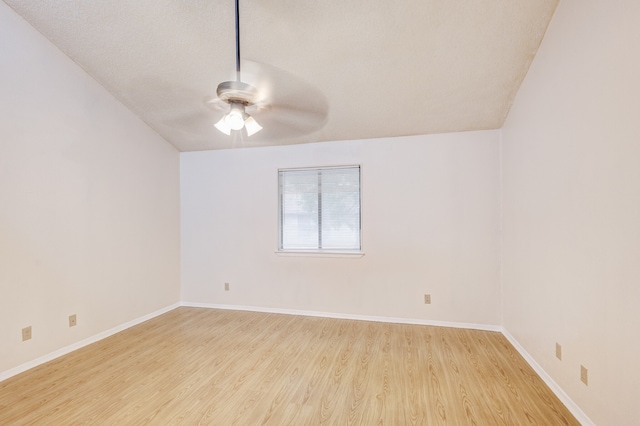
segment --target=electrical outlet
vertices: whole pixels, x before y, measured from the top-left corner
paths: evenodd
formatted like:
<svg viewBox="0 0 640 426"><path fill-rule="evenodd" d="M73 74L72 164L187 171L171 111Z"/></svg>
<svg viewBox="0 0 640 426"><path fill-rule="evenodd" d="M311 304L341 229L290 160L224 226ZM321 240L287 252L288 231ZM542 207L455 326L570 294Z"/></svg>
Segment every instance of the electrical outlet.
<svg viewBox="0 0 640 426"><path fill-rule="evenodd" d="M588 369L582 365L581 364L580 379L585 385L588 385Z"/></svg>
<svg viewBox="0 0 640 426"><path fill-rule="evenodd" d="M73 327L76 326L77 322L76 314L74 314L69 316L69 327Z"/></svg>
<svg viewBox="0 0 640 426"><path fill-rule="evenodd" d="M424 303L427 304L431 304L431 295L429 294L424 294Z"/></svg>
<svg viewBox="0 0 640 426"><path fill-rule="evenodd" d="M562 360L562 348L560 344L558 343L556 343L556 347L555 351L556 357L560 360Z"/></svg>
<svg viewBox="0 0 640 426"><path fill-rule="evenodd" d="M29 326L22 329L22 341L30 340L32 337L32 328L33 327Z"/></svg>
<svg viewBox="0 0 640 426"><path fill-rule="evenodd" d="M229 283L225 283L224 285L224 289L225 291L229 291L230 285L229 287Z"/></svg>

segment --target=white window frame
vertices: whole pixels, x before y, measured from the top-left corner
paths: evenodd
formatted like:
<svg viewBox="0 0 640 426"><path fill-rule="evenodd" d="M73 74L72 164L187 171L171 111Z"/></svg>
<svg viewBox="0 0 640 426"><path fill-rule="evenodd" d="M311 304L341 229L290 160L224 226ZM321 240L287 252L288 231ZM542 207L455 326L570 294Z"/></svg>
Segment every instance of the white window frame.
<svg viewBox="0 0 640 426"><path fill-rule="evenodd" d="M362 166L358 164L351 165L331 166L316 166L293 168L281 168L277 170L278 201L277 199L278 208L277 221L278 219L277 234L277 247L276 254L283 256L301 256L324 257L345 257L358 258L364 256L363 248L362 227ZM325 170L343 168L357 168L359 169L359 228L358 232L359 240L359 249L348 250L326 249L286 249L282 248L282 224L282 205L283 205L280 176L281 172L294 171L298 171Z"/></svg>

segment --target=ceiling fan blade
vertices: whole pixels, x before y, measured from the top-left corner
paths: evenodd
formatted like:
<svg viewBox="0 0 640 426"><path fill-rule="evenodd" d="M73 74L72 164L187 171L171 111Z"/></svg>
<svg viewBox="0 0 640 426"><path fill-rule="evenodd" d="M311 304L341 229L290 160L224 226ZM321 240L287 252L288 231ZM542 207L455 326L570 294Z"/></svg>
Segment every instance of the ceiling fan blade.
<svg viewBox="0 0 640 426"><path fill-rule="evenodd" d="M286 138L299 136L315 132L325 125L328 117L329 107L326 97L314 86L300 78L288 72L277 67L248 60L242 60L242 78L244 82L255 87L258 93L255 105L246 110L266 129L261 139L273 134L277 138Z"/></svg>
<svg viewBox="0 0 640 426"><path fill-rule="evenodd" d="M270 111L269 114L254 114L255 118L264 129L250 138L257 142L281 143L287 140L312 133L320 129L324 123L318 115L301 111L296 113L291 113L291 111L279 111L277 108Z"/></svg>
<svg viewBox="0 0 640 426"><path fill-rule="evenodd" d="M211 97L206 97L203 101L204 106L210 110L215 112L222 111L227 111L229 108L229 104L223 101L216 96Z"/></svg>
<svg viewBox="0 0 640 426"><path fill-rule="evenodd" d="M205 109L201 111L194 110L179 114L170 114L160 120L161 125L166 128L195 135L204 135L208 134L218 120L223 117L223 114L213 114Z"/></svg>
<svg viewBox="0 0 640 426"><path fill-rule="evenodd" d="M285 107L274 106L265 113L256 112L253 116L262 123L263 127L267 126L271 124L278 126L285 126L297 135L301 134L307 130L317 130L325 124L326 119L326 115L319 114L315 111L298 110Z"/></svg>

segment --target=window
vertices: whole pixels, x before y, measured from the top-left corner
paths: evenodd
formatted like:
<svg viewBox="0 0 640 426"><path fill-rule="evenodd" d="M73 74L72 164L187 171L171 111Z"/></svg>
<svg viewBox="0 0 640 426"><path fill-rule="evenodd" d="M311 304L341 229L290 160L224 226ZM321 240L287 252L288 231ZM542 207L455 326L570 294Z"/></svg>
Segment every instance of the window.
<svg viewBox="0 0 640 426"><path fill-rule="evenodd" d="M317 252L328 251L361 252L360 166L350 166L348 167L314 168L279 170L279 251L308 251Z"/></svg>

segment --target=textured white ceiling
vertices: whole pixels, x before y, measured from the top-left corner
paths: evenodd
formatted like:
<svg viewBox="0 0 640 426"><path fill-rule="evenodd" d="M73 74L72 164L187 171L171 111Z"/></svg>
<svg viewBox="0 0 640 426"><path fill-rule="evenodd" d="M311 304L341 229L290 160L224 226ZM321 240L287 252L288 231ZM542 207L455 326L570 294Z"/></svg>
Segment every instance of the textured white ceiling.
<svg viewBox="0 0 640 426"><path fill-rule="evenodd" d="M212 124L220 116L204 106L203 99L214 96L218 82L233 79L235 67L234 0L129 0L107 1L83 0L3 0L8 4L167 140L182 151L298 143L491 129L500 128L540 43L558 0L408 0L395 2L384 0L240 0L242 57L282 71L281 77L293 76L277 89L301 103L327 102L328 114L323 127L309 134L286 136L266 129L243 142L218 132Z"/></svg>

